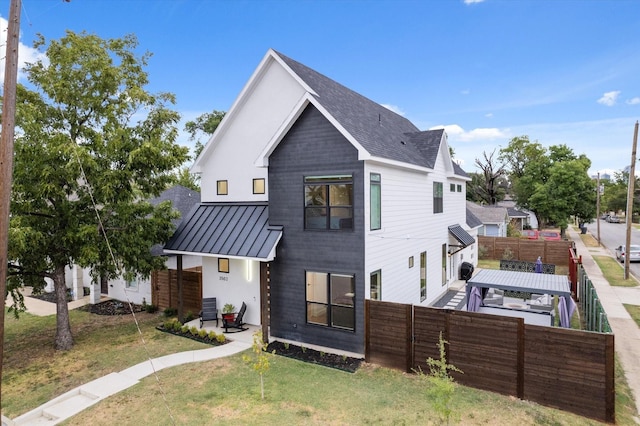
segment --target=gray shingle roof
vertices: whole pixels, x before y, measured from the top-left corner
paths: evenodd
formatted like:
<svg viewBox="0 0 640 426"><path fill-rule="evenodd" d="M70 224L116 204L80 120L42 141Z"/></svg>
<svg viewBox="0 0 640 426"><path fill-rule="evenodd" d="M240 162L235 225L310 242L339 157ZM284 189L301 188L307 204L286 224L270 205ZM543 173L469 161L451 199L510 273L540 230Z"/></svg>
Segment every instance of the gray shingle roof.
<svg viewBox="0 0 640 426"><path fill-rule="evenodd" d="M180 217L176 219L172 220L173 226L178 227L180 223L187 215L196 204L200 203L201 197L200 193L180 185L177 185L164 191L157 197L148 201L154 206L164 201L171 201L172 207L180 212ZM152 247L151 250L152 255L157 256L163 255L163 248L161 244L157 244Z"/></svg>
<svg viewBox="0 0 640 426"><path fill-rule="evenodd" d="M407 119L382 106L306 66L280 53L276 52L286 65L297 75L316 93L315 98L372 156L384 158L424 167L433 168L442 138L443 130L421 131ZM469 176L458 166L454 164L454 173L463 176Z"/></svg>
<svg viewBox="0 0 640 426"><path fill-rule="evenodd" d="M478 227L482 225L482 221L476 216L475 216L468 206L466 209L466 223L470 228L474 228Z"/></svg>
<svg viewBox="0 0 640 426"><path fill-rule="evenodd" d="M282 236L282 227L270 226L268 222L268 203L201 203L184 219L166 246L164 251L227 257L237 257L269 260L274 248Z"/></svg>
<svg viewBox="0 0 640 426"><path fill-rule="evenodd" d="M503 207L495 206L481 206L472 202L467 201L467 208L471 210L473 214L485 224L491 224L504 223L507 219L507 209Z"/></svg>

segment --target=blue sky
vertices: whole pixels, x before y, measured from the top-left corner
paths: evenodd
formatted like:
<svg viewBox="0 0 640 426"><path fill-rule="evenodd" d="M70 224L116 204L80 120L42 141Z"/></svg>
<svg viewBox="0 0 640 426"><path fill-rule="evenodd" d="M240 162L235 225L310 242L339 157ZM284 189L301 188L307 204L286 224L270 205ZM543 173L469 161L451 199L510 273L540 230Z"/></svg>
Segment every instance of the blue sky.
<svg viewBox="0 0 640 426"><path fill-rule="evenodd" d="M544 145L567 144L578 154L586 154L592 161L591 172L620 170L630 163L634 124L640 117L640 2L635 0L595 1L508 0L352 1L324 0L219 1L207 0L70 0L23 0L21 31L21 59L31 60L38 55L29 48L38 32L48 40L60 38L66 30L86 31L108 39L135 33L139 41L139 50L154 53L148 68L151 92L169 91L177 95L176 108L186 121L214 109L227 111L268 49L276 49L375 101L396 110L424 130L444 125L457 158L468 172L476 172L473 160L507 145L512 136L526 135ZM0 0L0 17L7 19L9 0ZM179 142L190 144L183 134Z"/></svg>

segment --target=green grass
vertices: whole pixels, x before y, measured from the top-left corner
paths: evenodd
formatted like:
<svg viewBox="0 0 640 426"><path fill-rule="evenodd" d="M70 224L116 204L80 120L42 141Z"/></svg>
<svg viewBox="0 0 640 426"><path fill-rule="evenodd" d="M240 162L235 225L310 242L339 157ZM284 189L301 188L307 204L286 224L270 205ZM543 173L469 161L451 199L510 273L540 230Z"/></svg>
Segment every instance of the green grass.
<svg viewBox="0 0 640 426"><path fill-rule="evenodd" d="M72 309L70 313L72 330L75 340L74 349L65 352L55 351L53 345L55 334L55 316L39 317L24 313L18 321L9 312L5 317L5 334L2 382L2 413L11 418L30 410L63 393L80 385L112 372L119 371L148 359L180 351L210 347L189 339L177 337L155 330L155 326L161 323L163 318L156 314L137 314L146 344L142 345L140 335L131 316L99 316Z"/></svg>
<svg viewBox="0 0 640 426"><path fill-rule="evenodd" d="M637 305L623 304L625 308L636 323L640 328L640 306Z"/></svg>
<svg viewBox="0 0 640 426"><path fill-rule="evenodd" d="M221 425L254 424L352 425L379 424L424 425L437 424L437 415L427 394L428 385L426 380L415 375L365 364L355 375L282 357L274 357L270 371L265 376L265 400L261 400L258 376L237 355L229 358L178 367L160 372L160 387L154 378L146 378L138 385L114 396L76 416L65 424L72 425L152 424L156 425L185 424L212 424ZM530 425L595 425L600 423L560 411L513 398L457 385L452 402L453 413L463 425L509 424ZM621 424L631 424L626 417ZM166 397L166 404L161 396L163 392Z"/></svg>
<svg viewBox="0 0 640 426"><path fill-rule="evenodd" d="M367 364L353 374L276 356L265 376L266 400L260 400L259 376L238 356L174 367L160 371L157 378L149 376L133 387L110 397L63 423L69 425L153 424L157 425L188 424L436 424L437 415L427 394L427 382L418 376ZM18 320L6 316L5 347L2 391L3 415L14 418L77 386L109 373L122 370L146 359L170 353L207 347L197 342L158 331L153 328L163 320L160 315L142 314L138 317L146 344L142 342L131 317L103 317L72 310L71 321L76 343L69 352L56 352L52 348L56 317L37 317L25 314ZM565 412L489 392L458 386L452 401L454 417L459 417L459 424L594 425L599 423ZM621 369L616 366L617 424L632 424L633 403Z"/></svg>
<svg viewBox="0 0 640 426"><path fill-rule="evenodd" d="M624 268L615 258L607 256L593 256L593 258L601 270L605 278L611 286L630 287L634 287L638 285L638 281L630 275L629 279L625 280L624 277Z"/></svg>

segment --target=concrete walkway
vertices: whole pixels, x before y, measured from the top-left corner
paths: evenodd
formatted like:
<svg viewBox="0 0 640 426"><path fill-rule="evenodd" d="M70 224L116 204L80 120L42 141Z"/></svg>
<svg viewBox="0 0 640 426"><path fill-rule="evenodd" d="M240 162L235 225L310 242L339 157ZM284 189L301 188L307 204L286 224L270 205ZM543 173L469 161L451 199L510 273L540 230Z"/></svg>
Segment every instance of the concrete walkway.
<svg viewBox="0 0 640 426"><path fill-rule="evenodd" d="M582 241L579 234L570 228L566 233L575 243L578 255L582 256L582 263L588 275L594 286L609 320L610 325L615 336L615 350L624 369L626 379L633 392L636 407L640 409L640 365L638 361L640 353L640 329L622 304L640 305L640 286L630 287L624 287L610 286L608 282L604 277L601 270L595 262L592 256L613 256L612 252L603 247L586 247Z"/></svg>

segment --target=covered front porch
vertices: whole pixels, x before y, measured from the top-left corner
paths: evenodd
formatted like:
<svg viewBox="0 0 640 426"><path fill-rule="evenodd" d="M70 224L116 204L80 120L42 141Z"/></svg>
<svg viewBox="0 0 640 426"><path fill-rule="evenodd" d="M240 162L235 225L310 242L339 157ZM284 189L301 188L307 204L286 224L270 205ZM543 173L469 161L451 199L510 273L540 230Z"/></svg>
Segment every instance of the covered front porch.
<svg viewBox="0 0 640 426"><path fill-rule="evenodd" d="M215 298L219 318L226 304L233 305L232 311L238 312L244 302L247 306L244 318L245 323L261 328L264 340L268 341L269 281L269 264L275 257L276 247L282 236L282 227L270 226L268 222L268 207L266 203L251 204L243 203L201 203L184 219L164 249L165 253L178 255L178 273L181 269L181 255L202 255L202 299ZM215 327L215 321L204 323L208 327ZM251 334L248 330L239 334L246 334L251 342Z"/></svg>

